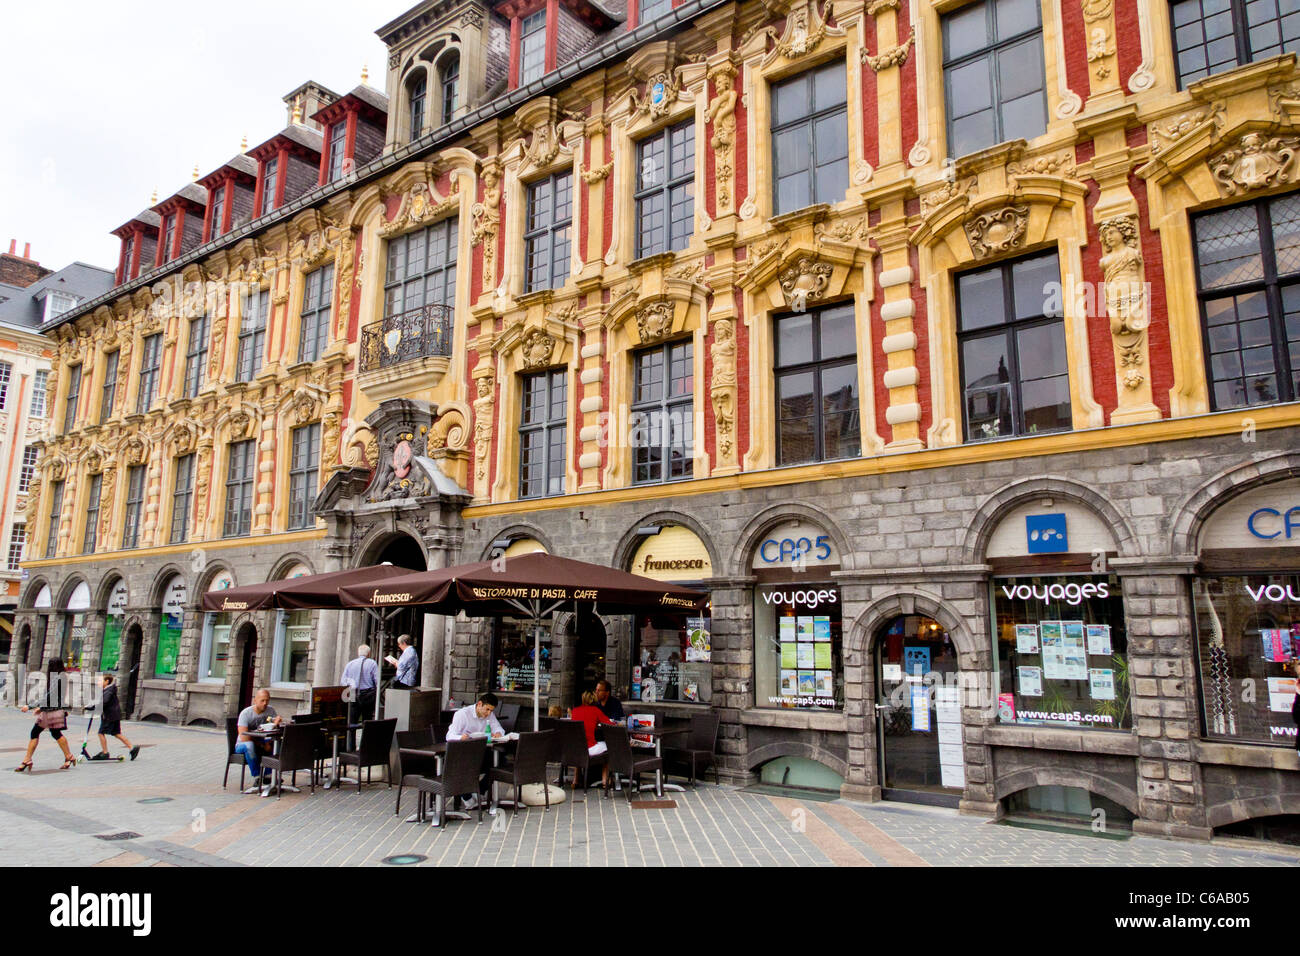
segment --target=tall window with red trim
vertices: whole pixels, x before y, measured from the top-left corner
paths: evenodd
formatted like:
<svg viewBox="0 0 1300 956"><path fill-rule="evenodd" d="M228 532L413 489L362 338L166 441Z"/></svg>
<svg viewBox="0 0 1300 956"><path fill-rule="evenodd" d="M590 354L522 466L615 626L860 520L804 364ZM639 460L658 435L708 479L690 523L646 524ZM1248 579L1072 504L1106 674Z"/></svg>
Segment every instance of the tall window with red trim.
<svg viewBox="0 0 1300 956"><path fill-rule="evenodd" d="M341 118L330 127L329 144L329 154L328 181L332 182L342 176L346 149L347 123L345 118Z"/></svg>
<svg viewBox="0 0 1300 956"><path fill-rule="evenodd" d="M524 18L521 23L520 60L519 84L524 85L542 77L545 72L546 25L546 12L544 8Z"/></svg>
<svg viewBox="0 0 1300 956"><path fill-rule="evenodd" d="M274 210L278 181L278 158L273 158L266 161L264 170L263 185L263 190L259 215L265 215Z"/></svg>

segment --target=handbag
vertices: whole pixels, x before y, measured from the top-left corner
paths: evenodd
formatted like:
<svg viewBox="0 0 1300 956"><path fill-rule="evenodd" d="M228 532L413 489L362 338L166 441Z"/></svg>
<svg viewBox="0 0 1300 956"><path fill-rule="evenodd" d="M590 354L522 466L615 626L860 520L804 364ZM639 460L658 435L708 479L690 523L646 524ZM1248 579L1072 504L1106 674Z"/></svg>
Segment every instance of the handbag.
<svg viewBox="0 0 1300 956"><path fill-rule="evenodd" d="M67 729L67 711L62 709L43 710L36 716L36 723L41 729L49 731L57 730L62 731Z"/></svg>

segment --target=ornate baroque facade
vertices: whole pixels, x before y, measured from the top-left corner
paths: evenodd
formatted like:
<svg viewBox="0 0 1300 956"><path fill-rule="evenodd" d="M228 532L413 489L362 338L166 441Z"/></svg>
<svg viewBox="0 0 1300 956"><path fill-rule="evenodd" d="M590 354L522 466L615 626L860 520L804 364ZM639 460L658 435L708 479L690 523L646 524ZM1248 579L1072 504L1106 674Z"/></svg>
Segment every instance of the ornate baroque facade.
<svg viewBox="0 0 1300 956"><path fill-rule="evenodd" d="M113 555L80 555L87 481L102 473L104 538L110 550L125 517L125 468L147 468L140 550L189 571L190 605L220 569L247 583L238 555L299 549L313 571L372 563L409 541L415 566L481 558L520 544L634 569L647 535L687 528L702 554L684 560L713 596L709 697L674 669L675 704L644 696L640 708L672 717L706 700L721 714L724 772L744 780L775 761L816 762L844 792L872 797L917 787L989 814L1026 789L1067 786L1113 802L1151 832L1190 834L1300 807L1287 749L1217 736L1205 723L1198 583L1207 570L1289 573L1300 351L1287 294L1300 82L1294 54L1262 55L1197 79L1158 0L1011 3L930 0L687 2L658 17L651 38L630 42L639 13L574 0L558 4L424 3L379 32L389 45L387 144L379 157L228 237L211 240L174 271L141 276L57 326L58 421L73 367L83 366L81 401L97 403L106 354L117 348L123 411L91 425L92 412L50 442L29 526L39 528L31 579L69 588L83 565L107 589ZM1059 715L1017 720L1035 676L1011 665L996 581L1108 575L1128 648L1088 686L1109 731ZM1015 705L999 719L992 698L960 707L957 751L923 784L890 757L891 630L918 622L946 635L956 674L1000 680ZM799 694L769 686L764 589L807 582L835 590L834 656L793 675ZM182 394L189 314L164 290L181 283L244 283L271 296L264 367L247 382L236 376L242 293L216 304L211 327L211 375L195 397ZM654 659L628 622L605 621L592 659L584 622L558 623L548 692L558 702L598 672L634 696ZM462 700L509 669L500 630L424 618L424 682ZM316 527L288 533L290 429L321 423ZM248 535L222 537L223 492L232 442L257 440L256 502ZM334 263L332 328L318 360L296 363L307 275ZM1286 531L1204 537L1226 511L1275 491ZM198 453L195 523L183 545L168 544L174 459ZM188 624L167 717L190 719L184 696L209 643L198 621ZM312 644L318 684L348 655L360 624L325 623ZM139 354L151 333L165 336L158 400L136 411ZM1070 521L1070 549L1039 548L1023 522L1037 508ZM540 80L526 77L533 10L548 10ZM162 567L129 598L142 612L159 606ZM49 488L59 481L66 508L51 522ZM1218 287L1238 296L1230 332ZM810 545L779 553L784 528ZM1049 684L1070 668L1038 662ZM1253 273L1231 250L1268 262ZM810 573L812 540L827 563Z"/></svg>

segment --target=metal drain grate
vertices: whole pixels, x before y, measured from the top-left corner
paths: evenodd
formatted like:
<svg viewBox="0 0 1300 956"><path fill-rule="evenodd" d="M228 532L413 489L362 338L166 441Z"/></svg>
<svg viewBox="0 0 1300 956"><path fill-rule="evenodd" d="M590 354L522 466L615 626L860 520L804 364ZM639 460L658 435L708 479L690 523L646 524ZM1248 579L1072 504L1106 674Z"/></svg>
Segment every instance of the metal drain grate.
<svg viewBox="0 0 1300 956"><path fill-rule="evenodd" d="M676 809L677 805L674 800L636 800L631 802L630 806L635 809L656 809L661 810L672 809Z"/></svg>
<svg viewBox="0 0 1300 956"><path fill-rule="evenodd" d="M131 831L118 831L120 832L105 834L96 834L95 838L107 841L120 841L140 838L141 834Z"/></svg>

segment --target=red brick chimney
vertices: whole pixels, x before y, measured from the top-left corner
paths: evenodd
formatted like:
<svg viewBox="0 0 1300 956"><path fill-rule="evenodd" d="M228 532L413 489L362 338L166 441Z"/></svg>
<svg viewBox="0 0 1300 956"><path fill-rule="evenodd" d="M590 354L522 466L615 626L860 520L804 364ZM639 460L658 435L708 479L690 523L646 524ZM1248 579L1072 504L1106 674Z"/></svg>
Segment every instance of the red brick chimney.
<svg viewBox="0 0 1300 956"><path fill-rule="evenodd" d="M30 242L25 243L22 257L16 255L17 240L11 239L8 253L0 255L0 282L19 287L27 287L53 272L30 258Z"/></svg>

